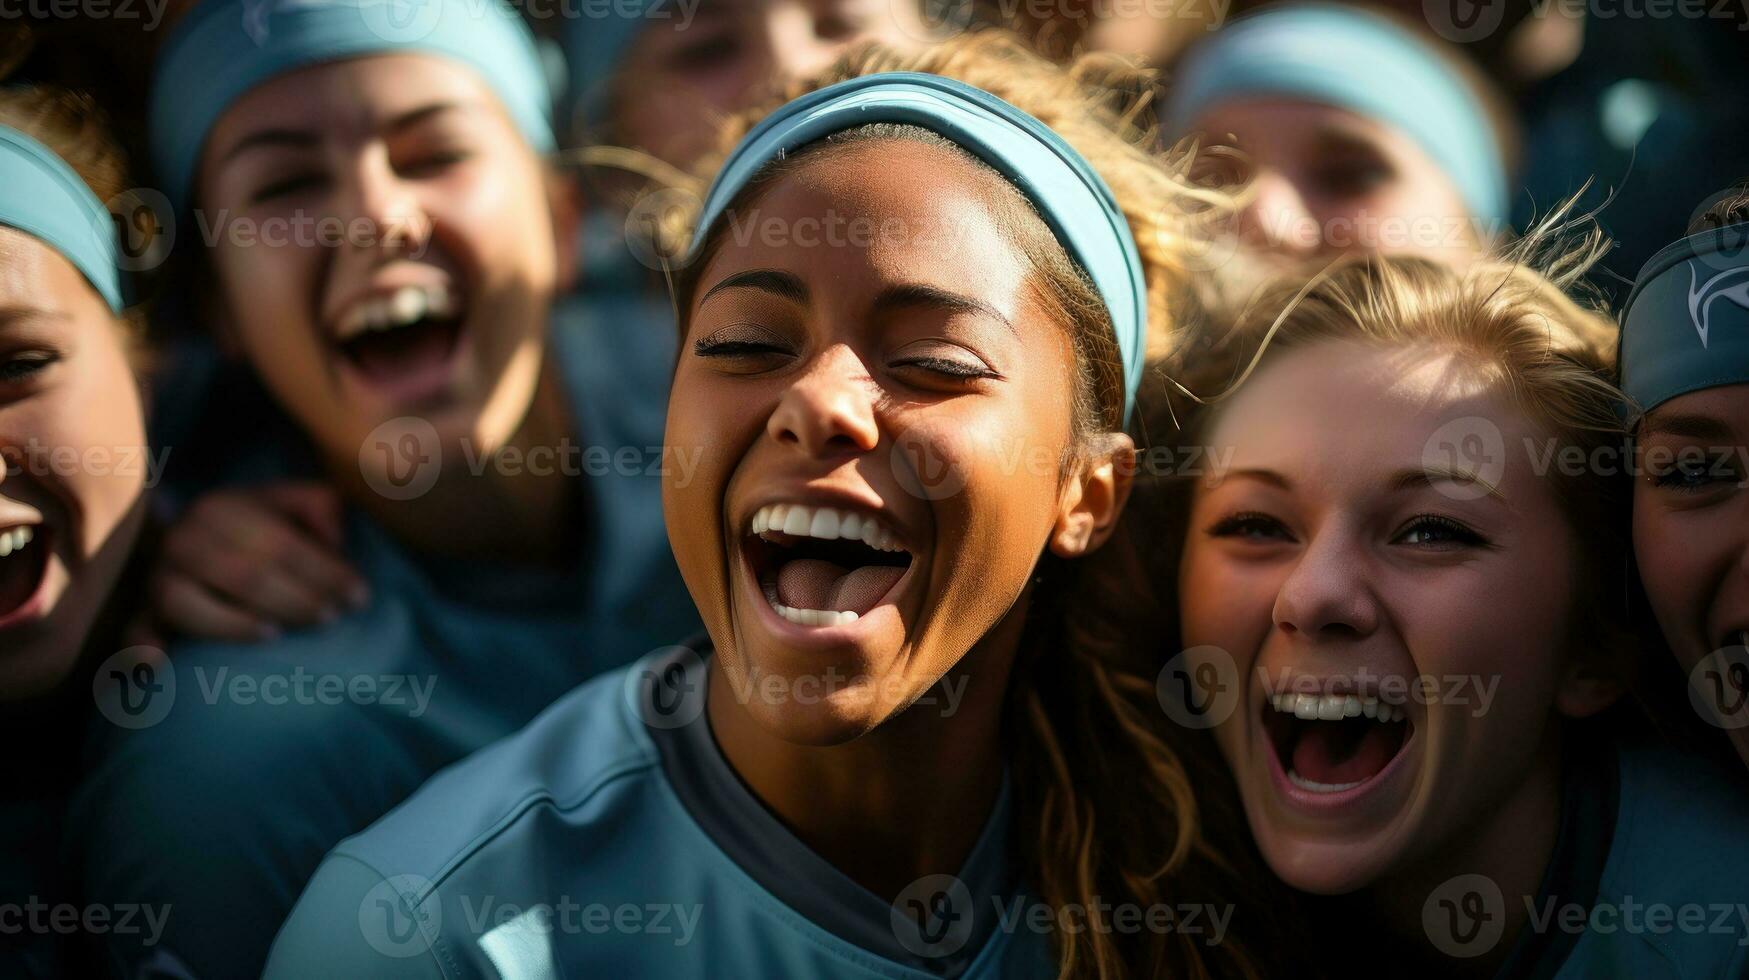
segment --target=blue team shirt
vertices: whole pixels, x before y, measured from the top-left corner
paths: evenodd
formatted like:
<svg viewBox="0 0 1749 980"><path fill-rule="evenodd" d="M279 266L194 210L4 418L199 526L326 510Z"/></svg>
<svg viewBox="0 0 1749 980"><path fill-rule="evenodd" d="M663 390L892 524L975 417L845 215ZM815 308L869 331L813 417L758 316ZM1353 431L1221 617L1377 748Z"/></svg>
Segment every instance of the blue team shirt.
<svg viewBox="0 0 1749 980"><path fill-rule="evenodd" d="M1048 937L1019 925L1026 902L1007 860L1008 795L1005 788L965 866L904 902L891 904L851 881L800 842L736 779L711 738L704 703L708 659L682 646L598 679L555 703L526 729L445 771L369 830L344 842L324 861L275 942L265 976L277 980L323 976L454 978L658 977L673 980L731 977L919 980L1054 977Z"/></svg>
<svg viewBox="0 0 1749 980"><path fill-rule="evenodd" d="M608 452L576 456L586 482L585 534L574 569L561 573L479 564L416 561L371 522L354 513L348 520L347 552L374 588L371 606L322 628L294 632L264 645L192 644L172 650L175 691L163 720L137 731L98 722L92 771L72 802L66 836L82 851L76 875L89 903L147 903L170 910L162 940L149 948L136 936L103 936L112 967L130 974L146 964L163 975L224 978L257 976L275 931L326 851L394 807L438 769L517 730L560 695L583 681L696 630L697 618L673 562L662 523L658 469L675 333L665 309L629 292L593 295L555 310L551 350L565 379L578 439Z"/></svg>

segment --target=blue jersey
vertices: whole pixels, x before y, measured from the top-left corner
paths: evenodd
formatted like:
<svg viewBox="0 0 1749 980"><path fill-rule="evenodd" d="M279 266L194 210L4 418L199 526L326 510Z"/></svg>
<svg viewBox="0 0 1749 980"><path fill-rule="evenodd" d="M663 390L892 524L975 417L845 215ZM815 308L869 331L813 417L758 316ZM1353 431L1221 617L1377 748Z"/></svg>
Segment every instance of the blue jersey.
<svg viewBox="0 0 1749 980"><path fill-rule="evenodd" d="M275 942L265 976L278 980L325 976L456 978L657 977L674 980L732 977L917 980L1052 977L1055 972L1047 936L1021 925L1027 903L1010 872L1006 843L1009 806L1005 787L973 852L956 874L927 876L893 904L860 887L805 846L739 782L715 745L704 708L708 660L682 646L590 683L556 703L524 731L444 771L388 816L329 854Z"/></svg>
<svg viewBox="0 0 1749 980"><path fill-rule="evenodd" d="M171 910L162 936L148 947L137 934L103 936L114 965L125 972L149 962L162 971L215 979L258 975L275 931L326 851L394 807L438 769L520 728L557 697L591 677L694 631L698 622L667 545L660 507L663 419L675 335L666 317L636 296L611 296L555 311L551 351L562 370L581 442L569 456L586 488L585 534L574 567L564 573L470 563L420 562L356 513L348 521L347 552L373 586L372 604L323 628L295 631L264 645L196 644L173 649L161 717L137 731L99 722L90 776L73 799L67 835L82 851L78 870L84 901L109 905L140 903Z"/></svg>
<svg viewBox="0 0 1749 980"><path fill-rule="evenodd" d="M1620 748L1617 769L1618 804L1591 908L1568 912L1545 901L1531 911L1544 933L1573 932L1577 936L1556 968L1527 970L1523 975L1575 980L1604 977L1716 980L1749 977L1749 795L1743 791L1743 774L1739 769L1722 770L1700 758L1664 747L1630 743Z"/></svg>

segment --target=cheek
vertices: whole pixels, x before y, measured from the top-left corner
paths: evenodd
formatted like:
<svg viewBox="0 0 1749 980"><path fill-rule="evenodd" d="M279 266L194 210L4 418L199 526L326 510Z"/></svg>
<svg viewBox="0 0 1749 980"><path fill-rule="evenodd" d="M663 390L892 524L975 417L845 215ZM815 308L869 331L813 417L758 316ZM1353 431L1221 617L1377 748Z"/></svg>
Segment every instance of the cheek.
<svg viewBox="0 0 1749 980"><path fill-rule="evenodd" d="M554 281L556 266L550 211L544 175L533 161L517 154L486 155L446 179L432 183L422 205L436 232L463 253L466 261L481 267L488 283L503 279L522 278L539 287L549 287Z"/></svg>
<svg viewBox="0 0 1749 980"><path fill-rule="evenodd" d="M1704 557L1715 539L1712 535L1696 534L1682 521L1647 499L1645 494L1636 491L1634 504L1633 535L1636 562L1646 593L1656 615L1661 621L1672 622L1686 610L1697 609L1704 600Z"/></svg>
<svg viewBox="0 0 1749 980"><path fill-rule="evenodd" d="M29 436L54 453L45 479L61 485L61 492L75 503L84 535L83 548L87 558L97 552L144 489L148 466L142 407L135 380L118 345L103 342L80 354L76 376L21 421Z"/></svg>
<svg viewBox="0 0 1749 980"><path fill-rule="evenodd" d="M1262 565L1243 565L1220 555L1213 546L1192 541L1186 544L1185 558L1181 565L1179 596L1184 646L1214 645L1233 655L1244 672L1273 626L1273 611L1283 574Z"/></svg>

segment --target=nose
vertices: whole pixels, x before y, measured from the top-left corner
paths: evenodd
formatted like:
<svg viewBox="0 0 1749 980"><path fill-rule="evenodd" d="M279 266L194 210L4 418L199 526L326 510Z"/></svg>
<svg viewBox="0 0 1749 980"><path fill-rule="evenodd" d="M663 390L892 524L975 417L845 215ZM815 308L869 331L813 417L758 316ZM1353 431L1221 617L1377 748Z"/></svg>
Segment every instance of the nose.
<svg viewBox="0 0 1749 980"><path fill-rule="evenodd" d="M821 5L799 2L777 2L769 5L764 12L761 27L774 79L795 81L812 77L830 66L844 48L857 35L838 30L838 15L831 9L833 5Z"/></svg>
<svg viewBox="0 0 1749 980"><path fill-rule="evenodd" d="M873 383L861 360L847 347L839 345L824 351L785 391L768 421L767 432L778 443L814 458L855 455L872 451L880 440Z"/></svg>
<svg viewBox="0 0 1749 980"><path fill-rule="evenodd" d="M417 254L427 242L431 224L415 187L396 172L384 146L365 148L350 165L350 205L345 232L347 244L363 251L397 254Z"/></svg>
<svg viewBox="0 0 1749 980"><path fill-rule="evenodd" d="M1268 168L1260 168L1255 171L1251 185L1252 198L1239 214L1238 221L1241 236L1266 249L1303 257L1313 255L1320 250L1322 238L1316 219L1295 185L1278 171Z"/></svg>
<svg viewBox="0 0 1749 980"><path fill-rule="evenodd" d="M1273 612L1275 624L1284 633L1310 640L1358 639L1371 634L1379 626L1379 610L1367 576L1365 557L1340 528L1328 529L1313 538L1279 591Z"/></svg>

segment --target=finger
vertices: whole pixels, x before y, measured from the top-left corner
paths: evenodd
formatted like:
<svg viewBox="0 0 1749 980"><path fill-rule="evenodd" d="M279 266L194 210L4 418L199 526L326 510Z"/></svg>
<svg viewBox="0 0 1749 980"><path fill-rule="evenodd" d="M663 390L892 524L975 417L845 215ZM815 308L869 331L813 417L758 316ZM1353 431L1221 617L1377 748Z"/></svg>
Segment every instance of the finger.
<svg viewBox="0 0 1749 980"><path fill-rule="evenodd" d="M172 631L195 637L236 642L258 642L272 639L278 635L277 628L228 602L223 601L193 580L179 575L161 575L154 581L153 591L154 605L164 626Z"/></svg>
<svg viewBox="0 0 1749 980"><path fill-rule="evenodd" d="M330 621L339 616L341 603L308 587L285 569L277 560L269 561L239 550L229 550L212 554L196 579L221 598L271 623L289 626L313 625Z"/></svg>
<svg viewBox="0 0 1749 980"><path fill-rule="evenodd" d="M333 549L340 549L342 542L342 505L339 493L327 483L311 481L288 481L263 485L254 489L267 504L307 529Z"/></svg>

